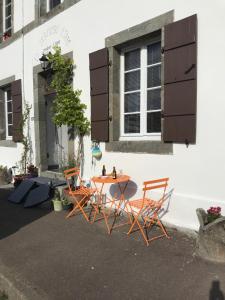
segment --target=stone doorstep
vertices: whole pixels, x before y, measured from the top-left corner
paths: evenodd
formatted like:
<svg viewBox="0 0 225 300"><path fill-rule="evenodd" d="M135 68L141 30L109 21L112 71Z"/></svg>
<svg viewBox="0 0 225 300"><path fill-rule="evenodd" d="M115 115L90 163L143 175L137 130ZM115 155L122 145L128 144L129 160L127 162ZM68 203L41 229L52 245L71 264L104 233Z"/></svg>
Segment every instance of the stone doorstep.
<svg viewBox="0 0 225 300"><path fill-rule="evenodd" d="M40 174L40 176L51 178L55 179L64 180L65 180L65 178L61 172L57 172L46 170L48 171L42 171Z"/></svg>

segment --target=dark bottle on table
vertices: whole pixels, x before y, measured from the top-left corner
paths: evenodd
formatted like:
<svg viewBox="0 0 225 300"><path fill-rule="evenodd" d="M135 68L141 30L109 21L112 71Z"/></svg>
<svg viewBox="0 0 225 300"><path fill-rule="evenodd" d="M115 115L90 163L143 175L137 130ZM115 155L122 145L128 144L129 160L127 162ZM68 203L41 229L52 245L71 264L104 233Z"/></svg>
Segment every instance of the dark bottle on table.
<svg viewBox="0 0 225 300"><path fill-rule="evenodd" d="M117 177L117 175L115 167L113 167L113 170L112 175L113 179L116 179Z"/></svg>
<svg viewBox="0 0 225 300"><path fill-rule="evenodd" d="M106 170L105 165L103 165L102 172L102 176L106 176Z"/></svg>

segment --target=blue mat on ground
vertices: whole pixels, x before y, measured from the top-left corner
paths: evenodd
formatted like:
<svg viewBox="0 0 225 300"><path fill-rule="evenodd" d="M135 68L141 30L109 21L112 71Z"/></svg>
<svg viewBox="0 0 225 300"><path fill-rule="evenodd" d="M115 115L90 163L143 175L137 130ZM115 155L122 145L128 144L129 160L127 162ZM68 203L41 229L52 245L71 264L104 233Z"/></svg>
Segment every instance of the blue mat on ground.
<svg viewBox="0 0 225 300"><path fill-rule="evenodd" d="M33 181L27 180L23 180L20 184L10 195L8 199L9 201L17 204L22 202L30 191L35 185L35 182Z"/></svg>
<svg viewBox="0 0 225 300"><path fill-rule="evenodd" d="M35 206L40 204L49 199L50 188L47 184L43 184L31 190L27 196L25 201L24 206L26 208Z"/></svg>
<svg viewBox="0 0 225 300"><path fill-rule="evenodd" d="M58 186L65 185L66 185L66 181L64 180L55 179L46 177L40 177L42 176L38 177L31 178L28 180L32 181L37 182L35 183L42 185L40 184L45 184L50 186L54 188Z"/></svg>

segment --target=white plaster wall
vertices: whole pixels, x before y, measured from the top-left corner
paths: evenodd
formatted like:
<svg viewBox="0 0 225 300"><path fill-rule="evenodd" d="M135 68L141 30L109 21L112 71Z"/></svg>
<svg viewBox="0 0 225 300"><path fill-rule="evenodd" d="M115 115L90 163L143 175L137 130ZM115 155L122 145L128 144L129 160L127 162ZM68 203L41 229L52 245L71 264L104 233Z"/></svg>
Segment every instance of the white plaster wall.
<svg viewBox="0 0 225 300"><path fill-rule="evenodd" d="M21 44L20 40L18 40L10 46L11 47L1 49L0 56L0 63L1 67L0 76L0 80L4 79L11 76L15 75L15 79L21 79L22 77L22 62L21 55L22 51ZM20 160L21 150L22 149L21 144L17 144L16 148L6 147L0 147L0 165L8 165L6 166L11 167L14 165Z"/></svg>
<svg viewBox="0 0 225 300"><path fill-rule="evenodd" d="M35 16L35 0L15 0L14 3L14 32L16 32L22 28L24 26L25 26L34 20Z"/></svg>
<svg viewBox="0 0 225 300"><path fill-rule="evenodd" d="M32 103L33 95L33 89L32 66L38 64L38 59L44 49L49 49L56 41L60 41L63 53L72 51L77 67L75 72L74 87L82 90L82 100L88 105L87 116L90 116L89 53L104 47L106 37L164 13L174 8L175 14L175 21L196 13L198 17L198 86L197 109L197 144L189 146L174 144L173 155L131 154L104 152L104 143L100 144L103 154L101 162L96 162L92 165L90 138L85 137L85 161L84 176L87 178L100 173L103 163L110 172L113 166L131 176L132 180L140 187L144 180L167 176L170 177L170 188L174 190L170 203L169 213L164 216L165 220L174 224L194 229L198 227L195 211L197 207L207 208L212 205L221 205L225 215L225 193L223 185L225 170L225 143L223 137L225 129L225 123L223 119L225 104L222 94L225 64L224 56L225 50L225 20L224 16L225 2L221 0L206 3L202 0L196 1L172 0L168 1L160 0L156 1L146 0L133 1L125 0L103 1L83 0L36 29L25 36L25 61L24 68L25 98ZM0 62L6 66L5 58L11 54L10 67L0 72L1 78L16 74L17 77L21 75L20 42L16 42L18 46L12 45L0 51ZM0 148L2 160L7 159L7 150ZM34 143L34 130L32 122L31 126Z"/></svg>

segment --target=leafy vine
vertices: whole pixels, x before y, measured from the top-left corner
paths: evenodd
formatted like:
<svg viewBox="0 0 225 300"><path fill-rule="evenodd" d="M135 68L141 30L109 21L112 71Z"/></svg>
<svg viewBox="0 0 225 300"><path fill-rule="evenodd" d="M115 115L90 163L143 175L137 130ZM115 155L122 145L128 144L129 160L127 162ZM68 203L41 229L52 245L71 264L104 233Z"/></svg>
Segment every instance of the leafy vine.
<svg viewBox="0 0 225 300"><path fill-rule="evenodd" d="M47 57L51 66L52 73L52 77L51 86L56 92L56 97L53 103L53 122L58 126L67 125L72 137L78 136L79 142L77 152L76 159L76 164L80 166L82 163L84 158L83 143L83 137L90 133L90 123L85 115L86 105L82 103L80 98L82 91L78 89L74 90L72 84L74 73L75 66L73 60L61 54L61 47L54 47L54 53L49 53Z"/></svg>

